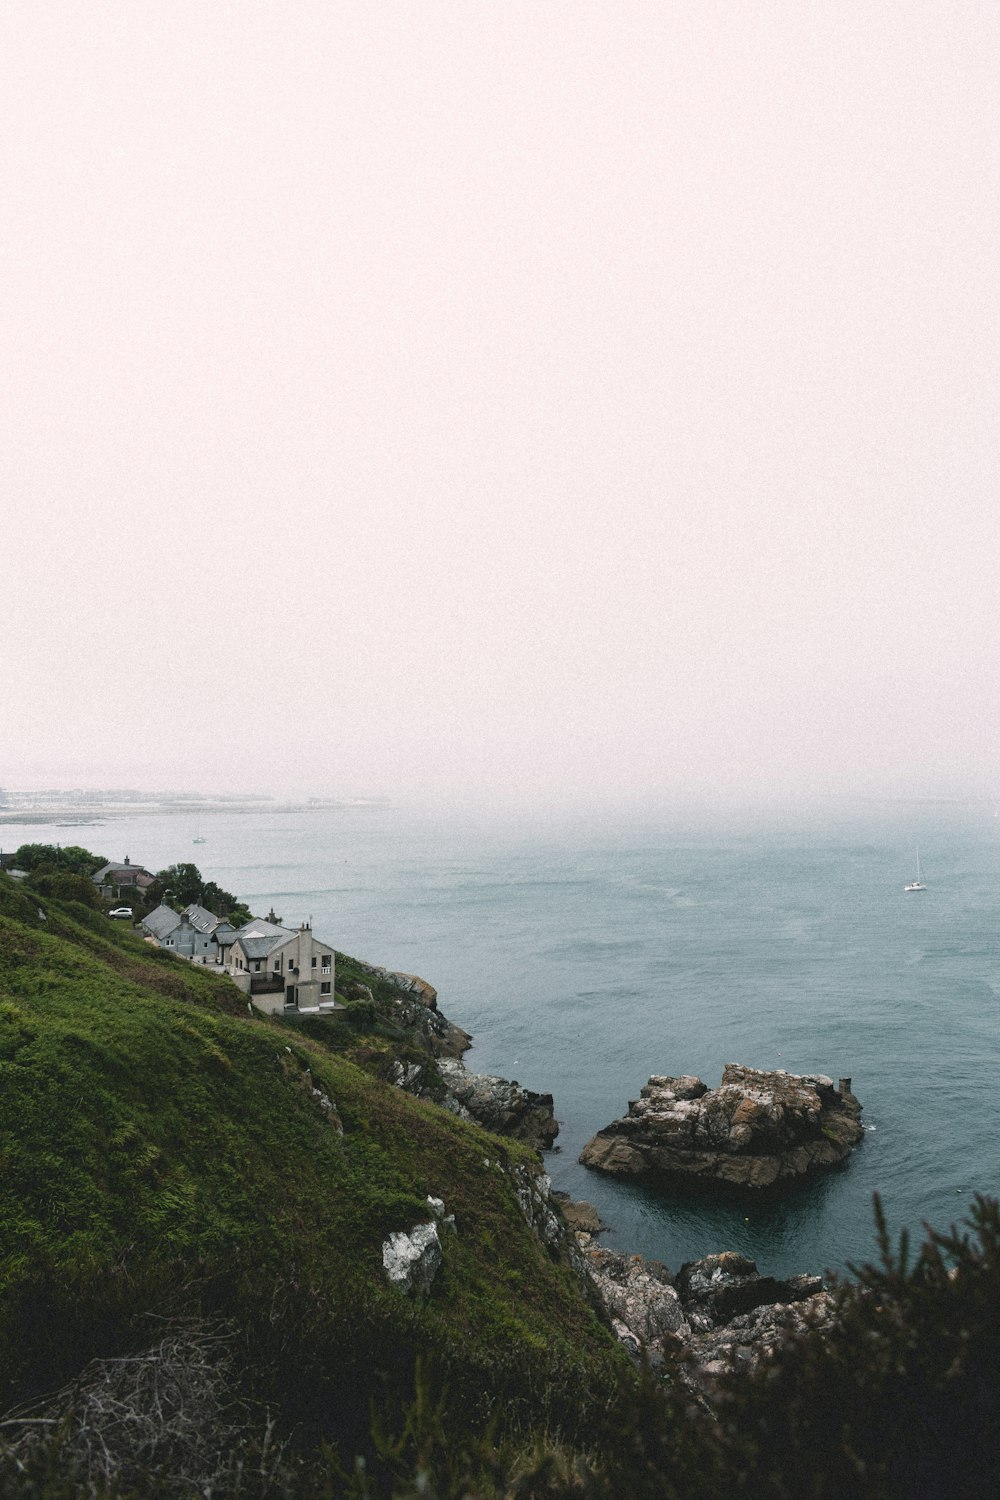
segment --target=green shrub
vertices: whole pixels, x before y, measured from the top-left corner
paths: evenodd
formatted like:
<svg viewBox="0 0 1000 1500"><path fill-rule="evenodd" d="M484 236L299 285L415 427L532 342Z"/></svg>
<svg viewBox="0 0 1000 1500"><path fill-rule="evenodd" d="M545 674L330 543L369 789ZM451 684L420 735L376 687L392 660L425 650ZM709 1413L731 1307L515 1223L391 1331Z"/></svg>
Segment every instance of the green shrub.
<svg viewBox="0 0 1000 1500"><path fill-rule="evenodd" d="M346 1008L346 1018L351 1026L358 1031L365 1031L372 1027L375 1022L377 1013L374 1002L370 999L357 999L348 1002Z"/></svg>
<svg viewBox="0 0 1000 1500"><path fill-rule="evenodd" d="M930 1230L911 1265L905 1231L894 1251L878 1198L875 1205L879 1260L853 1270L854 1278L837 1287L837 1317L831 1330L812 1332L789 1343L778 1360L751 1382L730 1382L721 1430L733 1475L728 1489L779 1498L808 1494L822 1500L851 1494L935 1500L994 1496L1000 1492L1000 1210L995 1200L977 1196L963 1230Z"/></svg>

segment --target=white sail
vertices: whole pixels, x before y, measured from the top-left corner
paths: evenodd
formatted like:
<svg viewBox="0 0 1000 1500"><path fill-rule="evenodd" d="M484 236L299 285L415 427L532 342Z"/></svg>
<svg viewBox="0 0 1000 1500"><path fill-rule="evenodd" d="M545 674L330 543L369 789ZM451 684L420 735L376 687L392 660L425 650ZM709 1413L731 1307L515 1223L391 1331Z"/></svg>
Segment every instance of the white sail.
<svg viewBox="0 0 1000 1500"><path fill-rule="evenodd" d="M914 881L907 883L904 887L904 892L922 891L926 889L926 885L923 881L919 852L919 847L916 848L916 877Z"/></svg>

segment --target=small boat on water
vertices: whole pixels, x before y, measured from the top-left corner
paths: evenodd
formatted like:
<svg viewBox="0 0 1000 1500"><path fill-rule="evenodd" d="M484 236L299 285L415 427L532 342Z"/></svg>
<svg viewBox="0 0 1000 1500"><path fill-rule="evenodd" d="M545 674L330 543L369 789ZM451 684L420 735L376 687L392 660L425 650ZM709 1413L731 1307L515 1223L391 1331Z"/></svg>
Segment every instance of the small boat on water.
<svg viewBox="0 0 1000 1500"><path fill-rule="evenodd" d="M926 890L926 885L923 881L919 853L919 848L916 851L916 876L915 880L904 885L904 893Z"/></svg>

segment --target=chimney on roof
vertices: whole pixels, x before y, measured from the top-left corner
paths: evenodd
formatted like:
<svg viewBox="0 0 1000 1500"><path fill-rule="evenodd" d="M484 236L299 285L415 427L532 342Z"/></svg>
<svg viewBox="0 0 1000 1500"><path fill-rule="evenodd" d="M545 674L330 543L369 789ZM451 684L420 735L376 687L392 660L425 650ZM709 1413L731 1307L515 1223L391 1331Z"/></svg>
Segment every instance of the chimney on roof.
<svg viewBox="0 0 1000 1500"><path fill-rule="evenodd" d="M129 857L126 855L124 859L124 864L125 866L129 866L130 862Z"/></svg>

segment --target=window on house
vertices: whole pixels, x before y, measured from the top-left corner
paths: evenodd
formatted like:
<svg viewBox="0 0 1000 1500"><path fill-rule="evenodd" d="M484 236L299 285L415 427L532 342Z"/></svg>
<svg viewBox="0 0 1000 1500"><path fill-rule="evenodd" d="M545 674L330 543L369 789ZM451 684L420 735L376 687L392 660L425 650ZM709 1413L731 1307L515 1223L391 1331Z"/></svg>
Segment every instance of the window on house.
<svg viewBox="0 0 1000 1500"><path fill-rule="evenodd" d="M258 973L261 972L261 960L254 960L254 972Z"/></svg>
<svg viewBox="0 0 1000 1500"><path fill-rule="evenodd" d="M273 969L275 973L280 973L281 969L281 962L280 958L273 960Z"/></svg>
<svg viewBox="0 0 1000 1500"><path fill-rule="evenodd" d="M321 996L329 996L331 993L331 984L328 980L324 982L321 982L320 991Z"/></svg>
<svg viewBox="0 0 1000 1500"><path fill-rule="evenodd" d="M318 962L317 956L313 955L311 958L311 968L316 969Z"/></svg>
<svg viewBox="0 0 1000 1500"><path fill-rule="evenodd" d="M322 957L321 973L331 973L331 955L325 953Z"/></svg>

